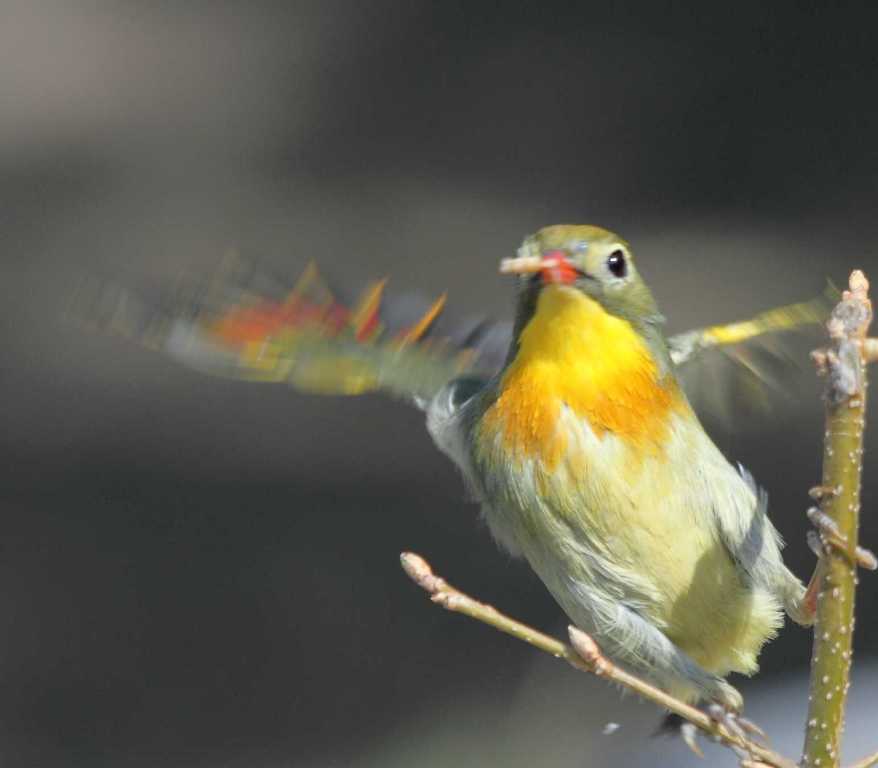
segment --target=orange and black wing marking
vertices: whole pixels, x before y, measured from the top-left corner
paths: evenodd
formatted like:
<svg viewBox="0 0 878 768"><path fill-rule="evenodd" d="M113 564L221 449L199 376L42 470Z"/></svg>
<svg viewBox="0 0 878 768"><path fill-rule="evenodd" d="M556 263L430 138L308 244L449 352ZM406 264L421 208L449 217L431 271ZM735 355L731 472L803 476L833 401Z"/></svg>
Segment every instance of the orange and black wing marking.
<svg viewBox="0 0 878 768"><path fill-rule="evenodd" d="M385 279L368 285L354 301L342 302L313 264L308 265L291 288L246 270L238 263L222 270L208 285L164 295L153 301L110 282L94 282L80 291L74 314L93 327L130 337L193 368L215 375L262 382L284 382L299 390L315 393L353 395L379 390L425 402L449 381L464 372L490 375L501 367L511 335L511 324L483 320L453 321L445 314L445 295L428 300L411 295L388 296Z"/></svg>

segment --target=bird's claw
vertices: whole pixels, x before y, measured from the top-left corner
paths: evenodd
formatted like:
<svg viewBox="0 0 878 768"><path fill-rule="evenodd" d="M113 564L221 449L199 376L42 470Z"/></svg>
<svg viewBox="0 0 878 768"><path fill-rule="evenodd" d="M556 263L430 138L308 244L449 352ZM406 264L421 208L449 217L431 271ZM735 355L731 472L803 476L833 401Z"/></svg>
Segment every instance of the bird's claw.
<svg viewBox="0 0 878 768"><path fill-rule="evenodd" d="M680 734L684 742L691 751L699 757L703 758L704 754L699 745L697 740L698 730L696 726L689 722L683 722L680 726Z"/></svg>
<svg viewBox="0 0 878 768"><path fill-rule="evenodd" d="M716 686L709 697L712 702L706 713L710 714L710 707L717 707L727 713L740 713L743 709L744 704L742 695L737 689L722 678L716 678Z"/></svg>
<svg viewBox="0 0 878 768"><path fill-rule="evenodd" d="M722 704L714 702L706 706L704 711L716 725L717 730L713 734L712 738L716 741L723 741L737 754L740 760L747 760L751 758L746 745L756 741L767 747L768 739L766 734L758 725ZM679 726L679 733L687 747L695 754L700 757L705 756L698 742L699 729L693 724L689 722L682 722ZM720 729L726 733L721 733Z"/></svg>
<svg viewBox="0 0 878 768"><path fill-rule="evenodd" d="M830 547L849 557L858 565L868 570L876 570L878 566L878 559L870 550L857 546L852 550L846 537L839 529L836 523L832 518L817 507L812 507L807 510L807 517L817 530L816 536L811 532L808 537L808 545L820 559L823 555L825 548Z"/></svg>
<svg viewBox="0 0 878 768"><path fill-rule="evenodd" d="M731 711L719 704L714 703L709 705L706 710L711 719L719 726L723 727L734 740L724 739L717 734L717 740L723 740L735 753L740 761L744 762L753 759L749 745L755 741L764 746L768 746L768 738L766 733L757 725L737 712Z"/></svg>
<svg viewBox="0 0 878 768"><path fill-rule="evenodd" d="M746 741L753 739L768 745L768 734L752 721L734 712L730 712L718 704L711 704L706 711L715 722L721 723L739 738Z"/></svg>
<svg viewBox="0 0 878 768"><path fill-rule="evenodd" d="M811 487L808 492L809 496L814 500L818 502L825 498L833 497L838 495L839 491L837 487L822 485Z"/></svg>
<svg viewBox="0 0 878 768"><path fill-rule="evenodd" d="M740 722L740 717L720 704L712 703L706 707L707 713L716 724L722 726L738 739L742 741L746 741L748 737L746 731Z"/></svg>
<svg viewBox="0 0 878 768"><path fill-rule="evenodd" d="M753 739L761 742L767 746L770 744L770 739L765 731L755 723L747 718L739 717L739 723L743 729L749 733Z"/></svg>
<svg viewBox="0 0 878 768"><path fill-rule="evenodd" d="M806 542L809 548L818 559L822 559L824 552L820 537L817 531L811 530L806 533Z"/></svg>

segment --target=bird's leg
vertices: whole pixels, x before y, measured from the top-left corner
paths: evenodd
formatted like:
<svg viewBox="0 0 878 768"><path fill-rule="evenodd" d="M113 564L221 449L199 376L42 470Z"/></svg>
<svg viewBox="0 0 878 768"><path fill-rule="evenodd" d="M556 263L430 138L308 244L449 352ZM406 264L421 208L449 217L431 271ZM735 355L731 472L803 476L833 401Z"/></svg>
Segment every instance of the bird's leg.
<svg viewBox="0 0 878 768"><path fill-rule="evenodd" d="M805 591L796 608L800 614L797 618L800 624L811 624L816 616L817 600L825 566L822 550L816 533L812 531L807 537L809 546L818 558L817 563ZM814 542L817 545L815 549Z"/></svg>
<svg viewBox="0 0 878 768"><path fill-rule="evenodd" d="M805 623L812 623L816 614L818 598L825 568L825 556L828 549L832 548L852 560L855 564L868 570L875 570L878 565L878 560L871 551L859 546L852 548L847 539L839 530L833 519L818 507L814 506L808 509L806 515L817 531L810 531L807 536L808 545L819 559L807 587L794 611L798 611ZM824 486L816 486L808 491L812 499L819 502L826 498L837 495L837 489Z"/></svg>

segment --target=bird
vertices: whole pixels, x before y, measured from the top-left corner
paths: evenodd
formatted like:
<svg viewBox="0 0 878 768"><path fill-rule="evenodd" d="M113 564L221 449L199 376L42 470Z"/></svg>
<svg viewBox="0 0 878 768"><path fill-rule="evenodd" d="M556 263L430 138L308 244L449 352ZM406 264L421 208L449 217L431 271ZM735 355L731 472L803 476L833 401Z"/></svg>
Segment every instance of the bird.
<svg viewBox="0 0 878 768"><path fill-rule="evenodd" d="M408 296L387 299L385 280L370 284L355 303L341 302L312 263L293 286L235 261L211 282L158 301L107 281L91 282L78 301L93 328L120 333L203 372L253 381L285 383L303 392L347 395L383 390L421 408L434 444L457 466L500 548L527 562L571 621L594 638L609 658L683 701L714 706L734 715L742 710L742 696L726 679L730 673L754 674L761 646L777 634L785 613L801 626L813 623L815 595L783 564L780 536L767 515L767 497L744 467L730 463L706 432L686 391L686 371L706 348L741 348L752 339L768 339L826 318L826 302L819 299L770 310L749 321L667 337L655 299L639 271L630 245L616 234L594 225L551 225L526 238L514 257L502 260L499 270L516 281L514 322L475 318L453 321L445 314L445 295L428 302ZM746 375L758 372L751 356L731 354Z"/></svg>

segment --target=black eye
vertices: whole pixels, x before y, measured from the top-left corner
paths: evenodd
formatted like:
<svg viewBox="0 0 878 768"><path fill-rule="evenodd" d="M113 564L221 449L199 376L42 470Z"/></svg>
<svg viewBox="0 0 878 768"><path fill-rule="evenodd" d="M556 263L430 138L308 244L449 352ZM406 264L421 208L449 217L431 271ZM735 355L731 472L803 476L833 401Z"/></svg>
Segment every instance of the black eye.
<svg viewBox="0 0 878 768"><path fill-rule="evenodd" d="M627 272L627 266L624 253L621 249L617 249L610 254L607 260L607 267L612 275L618 278L621 278L625 276Z"/></svg>

